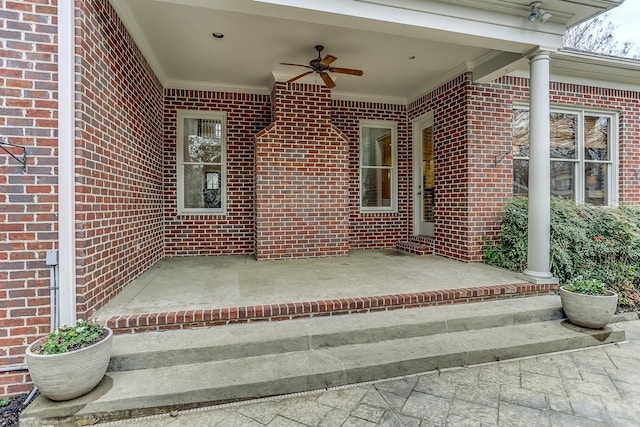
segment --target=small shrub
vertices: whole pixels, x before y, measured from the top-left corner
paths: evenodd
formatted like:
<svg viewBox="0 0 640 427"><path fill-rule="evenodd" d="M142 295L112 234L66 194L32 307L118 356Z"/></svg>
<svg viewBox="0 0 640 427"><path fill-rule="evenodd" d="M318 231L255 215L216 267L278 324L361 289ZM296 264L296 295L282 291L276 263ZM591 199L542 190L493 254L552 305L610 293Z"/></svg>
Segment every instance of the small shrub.
<svg viewBox="0 0 640 427"><path fill-rule="evenodd" d="M604 283L597 279L584 279L581 275L576 278L568 282L563 288L568 291L582 294L591 295L597 296L606 294L607 289Z"/></svg>
<svg viewBox="0 0 640 427"><path fill-rule="evenodd" d="M551 201L550 260L551 273L563 283L568 283L574 278L582 274L604 283L619 295L618 305L633 307L640 305L640 208L634 207L609 208L593 206L577 206L572 202L553 197ZM516 271L523 271L527 266L528 200L523 197L518 197L504 205L500 236L496 239L485 239L483 250L484 259L489 264Z"/></svg>
<svg viewBox="0 0 640 427"><path fill-rule="evenodd" d="M86 347L99 341L104 338L107 334L106 330L97 323L91 320L80 320L73 326L62 326L47 335L40 346L36 346L31 350L36 354L43 354L47 355L64 353Z"/></svg>

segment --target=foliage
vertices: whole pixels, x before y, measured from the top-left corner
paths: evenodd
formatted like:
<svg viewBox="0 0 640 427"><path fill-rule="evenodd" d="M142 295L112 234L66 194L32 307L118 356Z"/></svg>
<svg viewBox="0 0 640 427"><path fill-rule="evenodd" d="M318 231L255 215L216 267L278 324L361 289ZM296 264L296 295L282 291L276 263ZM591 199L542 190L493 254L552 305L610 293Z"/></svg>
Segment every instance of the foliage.
<svg viewBox="0 0 640 427"><path fill-rule="evenodd" d="M527 242L526 235L528 224L528 207L526 198L515 198L513 201L504 205L503 210L504 217L502 223L502 232L499 241L495 242L486 238L483 247L483 254L485 261L489 264L498 266L515 271L522 271L526 268L527 252ZM525 238L521 238L524 234Z"/></svg>
<svg viewBox="0 0 640 427"><path fill-rule="evenodd" d="M581 276L578 276L565 285L563 286L566 291L577 293L597 296L601 295L605 295L607 290L605 283L604 283L597 279L585 279Z"/></svg>
<svg viewBox="0 0 640 427"><path fill-rule="evenodd" d="M619 294L619 305L630 306L640 305L640 208L634 207L611 208L592 206L577 206L572 202L552 197L551 204L551 229L550 252L551 272L564 284L581 275L587 278L606 283L608 287ZM523 271L526 267L527 255L528 199L520 196L505 204L501 228L501 234L496 240L486 239L483 246L483 253L485 261L490 264L516 271Z"/></svg>
<svg viewBox="0 0 640 427"><path fill-rule="evenodd" d="M36 346L31 350L36 354L43 354L47 355L64 353L86 347L99 341L108 334L105 329L93 320L79 320L75 326L62 326L47 335L40 346Z"/></svg>
<svg viewBox="0 0 640 427"><path fill-rule="evenodd" d="M0 400L0 407L4 407L9 405L10 401L9 397L5 397L1 399Z"/></svg>
<svg viewBox="0 0 640 427"><path fill-rule="evenodd" d="M629 40L619 43L614 36L614 32L617 26L611 21L608 15L597 17L573 27L565 32L563 39L563 46L566 48L587 52L611 56L621 57L640 58L640 50L636 48L634 42Z"/></svg>

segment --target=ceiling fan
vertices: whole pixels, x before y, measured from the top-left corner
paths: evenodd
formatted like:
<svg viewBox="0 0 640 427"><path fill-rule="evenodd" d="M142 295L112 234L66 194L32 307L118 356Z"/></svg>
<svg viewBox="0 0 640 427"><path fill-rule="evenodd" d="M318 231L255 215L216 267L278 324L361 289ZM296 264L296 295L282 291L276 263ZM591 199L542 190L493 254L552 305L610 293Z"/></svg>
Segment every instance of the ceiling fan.
<svg viewBox="0 0 640 427"><path fill-rule="evenodd" d="M286 63L280 63L283 65L289 65L303 67L310 69L312 71L307 71L288 80L287 83L290 83L312 73L318 73L326 86L326 87L331 88L335 87L335 83L328 72L346 74L358 76L362 76L364 71L355 69L335 67L329 66L337 59L335 56L328 54L323 58L321 58L321 53L324 48L322 45L316 45L315 48L318 52L318 57L311 60L309 65Z"/></svg>

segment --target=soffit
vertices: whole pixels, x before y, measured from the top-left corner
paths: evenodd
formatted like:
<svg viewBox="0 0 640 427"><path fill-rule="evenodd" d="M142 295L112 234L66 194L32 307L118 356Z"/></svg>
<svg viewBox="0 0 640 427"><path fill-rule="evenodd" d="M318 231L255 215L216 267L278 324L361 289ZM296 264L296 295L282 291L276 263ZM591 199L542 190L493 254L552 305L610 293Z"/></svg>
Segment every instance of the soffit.
<svg viewBox="0 0 640 427"><path fill-rule="evenodd" d="M528 1L491 0L484 2L457 0L442 1L398 0L391 6L382 1L330 0L314 1L184 0L112 0L114 7L165 87L199 88L268 93L274 80L282 81L304 72L304 68L285 66L279 62L306 64L316 56L315 44L325 45L323 55L329 53L338 57L333 66L364 69L364 76L334 75L337 86L333 91L335 97L373 99L389 102L405 102L457 74L475 67L503 52L523 54L539 45L558 48L565 23L579 15L565 11L565 1L556 1L553 21L543 24L527 22ZM580 6L582 15L598 10L603 1L590 1L600 6ZM213 39L212 32L224 33L224 39ZM314 82L317 76L313 75L299 81Z"/></svg>

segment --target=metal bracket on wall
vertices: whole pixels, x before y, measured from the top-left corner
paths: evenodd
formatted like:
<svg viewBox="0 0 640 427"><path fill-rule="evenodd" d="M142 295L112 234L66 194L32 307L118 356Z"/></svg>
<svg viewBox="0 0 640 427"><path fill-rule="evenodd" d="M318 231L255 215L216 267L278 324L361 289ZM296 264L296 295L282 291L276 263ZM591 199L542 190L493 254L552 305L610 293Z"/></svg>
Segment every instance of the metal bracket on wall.
<svg viewBox="0 0 640 427"><path fill-rule="evenodd" d="M17 161L23 166L23 170L26 171L27 167L27 158L26 147L13 144L7 141L6 137L4 137L4 141L0 141L0 148ZM22 155L20 156L11 151L13 149L22 150Z"/></svg>
<svg viewBox="0 0 640 427"><path fill-rule="evenodd" d="M509 151L505 151L507 152L500 153L494 157L494 166L496 166L501 163L504 159L510 152Z"/></svg>

